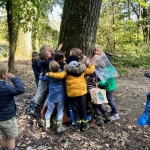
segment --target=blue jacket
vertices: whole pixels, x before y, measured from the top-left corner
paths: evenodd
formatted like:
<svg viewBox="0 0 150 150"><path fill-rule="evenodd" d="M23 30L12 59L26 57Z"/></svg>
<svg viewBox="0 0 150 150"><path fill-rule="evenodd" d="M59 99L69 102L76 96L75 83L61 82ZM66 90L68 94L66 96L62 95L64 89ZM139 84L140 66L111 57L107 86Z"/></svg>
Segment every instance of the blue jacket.
<svg viewBox="0 0 150 150"><path fill-rule="evenodd" d="M150 91L147 95L147 101L144 112L142 114L138 119L137 122L138 125L142 126L146 125L150 126Z"/></svg>
<svg viewBox="0 0 150 150"><path fill-rule="evenodd" d="M59 103L64 102L64 101L66 98L66 91L65 84L65 80L61 80L52 78L47 76L40 76L39 79L44 82L50 81L49 82L49 88L48 101L52 102L53 103Z"/></svg>
<svg viewBox="0 0 150 150"><path fill-rule="evenodd" d="M32 60L32 68L35 76L36 84L38 83L40 74L41 72L41 68L39 66L39 61L36 61Z"/></svg>
<svg viewBox="0 0 150 150"><path fill-rule="evenodd" d="M14 117L15 115L16 117L16 106L14 100L14 96L19 95L25 92L25 90L22 83L18 77L15 77L11 79L12 82L15 87L11 86L7 84L6 83L4 80L0 80L0 121L8 120Z"/></svg>

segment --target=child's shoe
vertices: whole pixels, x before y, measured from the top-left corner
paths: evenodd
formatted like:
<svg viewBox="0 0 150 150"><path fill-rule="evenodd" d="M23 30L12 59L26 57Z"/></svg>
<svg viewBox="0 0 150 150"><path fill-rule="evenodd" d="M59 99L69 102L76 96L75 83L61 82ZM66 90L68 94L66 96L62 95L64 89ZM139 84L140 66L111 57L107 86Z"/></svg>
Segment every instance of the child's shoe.
<svg viewBox="0 0 150 150"><path fill-rule="evenodd" d="M81 121L79 120L80 121L76 121L74 125L71 125L71 129L72 129L79 132L80 130L81 125Z"/></svg>
<svg viewBox="0 0 150 150"><path fill-rule="evenodd" d="M97 119L96 125L97 123L98 127L100 124L100 126L104 124L104 122L102 116L98 116Z"/></svg>
<svg viewBox="0 0 150 150"><path fill-rule="evenodd" d="M61 133L65 131L66 131L66 129L62 124L62 120L58 121L57 122L56 133Z"/></svg>
<svg viewBox="0 0 150 150"><path fill-rule="evenodd" d="M91 126L89 125L87 120L82 120L81 129L81 130L85 131L86 130Z"/></svg>
<svg viewBox="0 0 150 150"><path fill-rule="evenodd" d="M18 150L20 149L16 147L12 150Z"/></svg>
<svg viewBox="0 0 150 150"><path fill-rule="evenodd" d="M46 131L50 128L50 118L46 119L44 121L44 126L43 130Z"/></svg>
<svg viewBox="0 0 150 150"><path fill-rule="evenodd" d="M103 116L105 120L103 121L106 123L110 121L110 118L108 113L106 112L102 114L104 115Z"/></svg>
<svg viewBox="0 0 150 150"><path fill-rule="evenodd" d="M116 120L120 119L119 114L112 114L114 115L110 116L111 121L112 120Z"/></svg>

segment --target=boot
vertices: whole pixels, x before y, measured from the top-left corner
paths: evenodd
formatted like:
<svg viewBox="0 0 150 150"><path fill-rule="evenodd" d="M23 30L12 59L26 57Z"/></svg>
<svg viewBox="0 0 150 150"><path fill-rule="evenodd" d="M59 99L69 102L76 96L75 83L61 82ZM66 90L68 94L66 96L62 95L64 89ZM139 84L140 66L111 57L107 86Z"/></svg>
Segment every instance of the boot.
<svg viewBox="0 0 150 150"><path fill-rule="evenodd" d="M81 121L79 120L80 121L76 121L74 125L71 125L71 128L74 130L79 132L80 130L81 125Z"/></svg>
<svg viewBox="0 0 150 150"><path fill-rule="evenodd" d="M103 121L106 123L110 121L111 120L108 113L106 112L102 114L104 115L103 116L105 120Z"/></svg>
<svg viewBox="0 0 150 150"><path fill-rule="evenodd" d="M82 123L81 128L84 132L86 130L91 126L89 125L87 120L82 120Z"/></svg>
<svg viewBox="0 0 150 150"><path fill-rule="evenodd" d="M62 120L58 121L57 122L56 133L61 133L65 131L66 131L66 129L62 124Z"/></svg>
<svg viewBox="0 0 150 150"><path fill-rule="evenodd" d="M104 122L102 116L101 115L97 117L97 123L96 121L97 125L101 125L100 126L104 124Z"/></svg>
<svg viewBox="0 0 150 150"><path fill-rule="evenodd" d="M50 128L50 118L46 119L44 121L44 126L43 130L46 131Z"/></svg>

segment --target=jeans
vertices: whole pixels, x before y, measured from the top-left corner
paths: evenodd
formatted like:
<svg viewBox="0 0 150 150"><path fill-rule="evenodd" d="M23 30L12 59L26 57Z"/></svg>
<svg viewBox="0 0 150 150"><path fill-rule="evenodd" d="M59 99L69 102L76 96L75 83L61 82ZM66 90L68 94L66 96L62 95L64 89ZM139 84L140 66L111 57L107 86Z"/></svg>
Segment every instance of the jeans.
<svg viewBox="0 0 150 150"><path fill-rule="evenodd" d="M45 114L45 118L48 119L50 118L52 114L55 107L56 105L57 113L57 121L58 121L62 120L63 116L64 104L64 102L60 103L51 103L49 100L48 102L48 106L47 110Z"/></svg>
<svg viewBox="0 0 150 150"><path fill-rule="evenodd" d="M113 98L113 91L109 91L111 92L106 92L106 96L108 100L108 105L111 107L112 111L113 114L117 114L118 113L117 110L115 102Z"/></svg>
<svg viewBox="0 0 150 150"><path fill-rule="evenodd" d="M92 104L92 107L96 115L96 116L100 116L102 114L100 113L105 113L106 111L106 110L103 104Z"/></svg>
<svg viewBox="0 0 150 150"><path fill-rule="evenodd" d="M33 99L34 102L39 105L43 105L43 104L45 100L46 95L48 92L48 83L46 82L42 82L44 81L39 80L37 90Z"/></svg>
<svg viewBox="0 0 150 150"><path fill-rule="evenodd" d="M69 101L71 105L75 121L84 120L88 119L87 118L86 111L86 95L82 95L84 96L73 97L69 97Z"/></svg>

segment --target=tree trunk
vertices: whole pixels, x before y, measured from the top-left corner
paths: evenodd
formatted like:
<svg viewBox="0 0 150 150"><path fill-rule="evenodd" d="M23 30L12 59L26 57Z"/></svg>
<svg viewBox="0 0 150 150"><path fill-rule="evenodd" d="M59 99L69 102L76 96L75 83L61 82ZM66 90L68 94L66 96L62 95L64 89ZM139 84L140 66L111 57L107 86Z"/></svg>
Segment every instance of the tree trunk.
<svg viewBox="0 0 150 150"><path fill-rule="evenodd" d="M9 53L9 58L8 63L9 71L12 72L15 70L15 42L14 27L13 17L12 8L12 0L7 0L6 2L7 18L8 30L9 34L8 32L9 36L9 46L10 44Z"/></svg>
<svg viewBox="0 0 150 150"><path fill-rule="evenodd" d="M16 48L16 54L17 56L26 57L31 57L32 50L31 39L31 31L26 32L26 33L24 32L22 27L20 27L18 31L17 41Z"/></svg>
<svg viewBox="0 0 150 150"><path fill-rule="evenodd" d="M65 53L68 55L71 48L76 47L80 48L83 52L84 54L88 55L92 55L92 51L94 47L96 40L96 35L98 26L100 11L102 0L65 0L64 3L63 12L60 30L59 39L59 44L63 42L63 46L62 50L67 52Z"/></svg>

